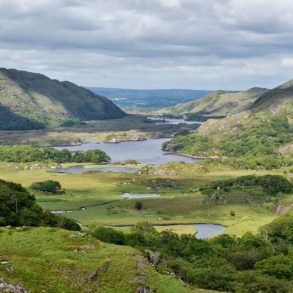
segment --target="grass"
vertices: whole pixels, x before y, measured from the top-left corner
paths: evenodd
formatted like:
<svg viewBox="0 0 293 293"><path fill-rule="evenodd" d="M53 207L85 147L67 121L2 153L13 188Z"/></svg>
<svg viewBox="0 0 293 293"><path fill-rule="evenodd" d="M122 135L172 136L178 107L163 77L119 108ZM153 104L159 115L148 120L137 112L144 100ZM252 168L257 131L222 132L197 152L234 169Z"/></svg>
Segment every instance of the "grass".
<svg viewBox="0 0 293 293"><path fill-rule="evenodd" d="M227 226L226 233L241 235L247 231L256 232L261 225L268 223L277 217L273 210L273 203L267 203L251 206L244 204L231 204L212 206L203 205L204 196L198 191L200 186L211 181L245 175L253 173L259 175L267 174L269 171L248 171L227 169L208 171L210 170L201 171L199 164L173 164L159 169L167 169L177 170L177 176L161 175L155 175L143 176L135 174L117 173L59 174L45 168L38 170L24 170L16 169L16 164L4 164L0 164L0 178L6 180L17 182L29 187L33 182L51 179L59 181L66 192L65 194L52 196L34 192L40 205L47 210L58 210L71 211L63 214L85 225L91 224L108 225L131 225L144 221L159 225L189 224L200 223L213 223ZM144 208L140 211L135 210L134 206L138 199L123 199L120 195L126 192L133 193L159 193L162 197L149 199L140 199ZM269 172L275 174L281 174L292 180L293 174L288 171L285 175L286 168ZM180 233L185 232L194 233L192 229L185 226L176 227L176 231ZM288 196L283 199L284 204L289 206L293 201L292 196ZM231 210L235 212L235 216L230 215Z"/></svg>
<svg viewBox="0 0 293 293"><path fill-rule="evenodd" d="M147 262L139 252L132 248L123 246L118 246L102 243L88 236L82 237L77 233L63 230L48 228L0 228L0 259L9 261L7 265L0 265L0 273L1 279L8 283L13 284L21 283L24 288L28 289L33 293L46 292L50 293L67 292L117 292L118 287L120 292L135 292L139 286L149 287L158 292L185 292L212 292L204 290L194 289L182 284L179 280L165 275L158 274ZM108 267L105 271L99 274L97 280L93 281L89 278L103 267ZM6 270L12 266L12 270Z"/></svg>

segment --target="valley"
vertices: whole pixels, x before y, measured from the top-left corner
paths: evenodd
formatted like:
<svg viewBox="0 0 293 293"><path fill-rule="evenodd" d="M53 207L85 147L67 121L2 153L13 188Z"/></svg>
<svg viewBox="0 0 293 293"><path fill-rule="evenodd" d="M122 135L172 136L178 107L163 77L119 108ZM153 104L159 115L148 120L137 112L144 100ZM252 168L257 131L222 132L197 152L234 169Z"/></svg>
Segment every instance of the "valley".
<svg viewBox="0 0 293 293"><path fill-rule="evenodd" d="M0 101L12 114L23 118L17 120L11 116L5 116L10 127L0 120L0 199L0 283L13 286L19 282L32 292L117 292L117 285L125 292L245 292L285 293L292 288L290 262L292 258L293 183L292 138L292 82L287 83L272 90L256 88L240 92L214 92L188 103L166 108L149 108L144 113L128 114L105 98L70 83L51 80L43 76L1 69ZM284 263L284 276L278 280L279 271L268 274L267 267L276 259ZM68 125L51 108L60 92L67 98L56 109L64 112ZM21 101L18 108L6 97L9 88ZM29 100L38 115L22 108ZM88 105L81 106L83 99L98 106L91 112ZM48 277L39 272L42 267L47 267ZM40 114L46 100L48 113ZM43 124L39 129L27 122ZM30 89L22 92L24 84Z"/></svg>

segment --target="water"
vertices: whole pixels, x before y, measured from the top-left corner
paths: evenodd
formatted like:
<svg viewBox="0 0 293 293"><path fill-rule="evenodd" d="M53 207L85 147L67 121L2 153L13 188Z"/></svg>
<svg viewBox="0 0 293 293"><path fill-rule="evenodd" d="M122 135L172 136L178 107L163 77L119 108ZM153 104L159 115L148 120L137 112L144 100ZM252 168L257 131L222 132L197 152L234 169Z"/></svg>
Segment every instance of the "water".
<svg viewBox="0 0 293 293"><path fill-rule="evenodd" d="M211 224L195 224L194 226L197 230L196 238L201 239L205 239L217 236L222 233L222 232L225 228L225 227L221 225Z"/></svg>
<svg viewBox="0 0 293 293"><path fill-rule="evenodd" d="M134 199L149 198L153 198L160 197L160 194L136 194L124 193L122 196L129 199Z"/></svg>
<svg viewBox="0 0 293 293"><path fill-rule="evenodd" d="M82 166L77 166L66 168L60 168L56 169L56 172L61 173L66 173L75 174L91 172L113 172L132 173L136 172L139 168L123 167L111 167L113 166L105 167L85 168L85 167L81 165Z"/></svg>
<svg viewBox="0 0 293 293"><path fill-rule="evenodd" d="M214 237L219 235L224 231L225 227L221 225L213 224L177 224L180 226L191 226L196 228L197 232L195 236L198 239L206 239ZM107 227L123 229L126 229L130 227L131 226L105 226ZM161 225L152 225L155 226L160 226L161 228ZM175 224L176 225L171 225L173 226L177 225Z"/></svg>
<svg viewBox="0 0 293 293"><path fill-rule="evenodd" d="M60 150L64 149L68 149L70 151L84 151L96 149L99 149L106 152L111 158L113 163L118 162L122 162L130 159L138 162L142 164L151 164L157 166L171 162L178 162L180 161L188 163L192 163L198 160L178 155L173 154L169 154L161 150L161 145L170 139L164 138L161 139L151 139L143 141L133 141L117 143L103 143L89 142L79 145L73 146L57 147L55 148Z"/></svg>
<svg viewBox="0 0 293 293"><path fill-rule="evenodd" d="M202 124L202 122L196 121L189 121L182 119L177 119L161 117L148 117L148 119L153 120L162 120L161 122L157 122L154 124L173 124L171 125L186 124L191 125L198 124Z"/></svg>

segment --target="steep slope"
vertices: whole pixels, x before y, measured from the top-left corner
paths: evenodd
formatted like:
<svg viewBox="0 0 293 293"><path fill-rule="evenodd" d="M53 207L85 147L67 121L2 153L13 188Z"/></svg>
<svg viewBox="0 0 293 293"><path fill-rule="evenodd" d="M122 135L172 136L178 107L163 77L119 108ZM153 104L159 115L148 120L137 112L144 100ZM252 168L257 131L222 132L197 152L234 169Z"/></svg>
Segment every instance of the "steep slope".
<svg viewBox="0 0 293 293"><path fill-rule="evenodd" d="M67 81L63 82L51 79L41 74L33 73L11 69L0 68L0 106L10 110L14 115L23 117L29 119L33 123L37 122L49 126L57 126L68 120L95 120L115 118L119 118L127 115L110 101L104 97L99 96L84 88L76 85ZM0 117L0 125L7 123L7 121ZM18 125L23 124L19 121Z"/></svg>
<svg viewBox="0 0 293 293"><path fill-rule="evenodd" d="M258 98L269 90L262 88L253 88L246 91L234 92L220 91L216 91L198 100L187 103L179 104L173 107L162 109L157 114L164 115L169 115L182 116L188 119L193 119L206 120L210 118L222 118L226 116L238 113L244 110L249 109Z"/></svg>
<svg viewBox="0 0 293 293"><path fill-rule="evenodd" d="M293 107L292 100L293 92L292 81L291 81L264 94L252 105L250 110L229 116L223 119L217 120L212 119L206 122L195 132L186 136L178 136L164 146L166 150L173 150L196 156L206 157L213 156L222 158L226 157L233 166L238 168L263 168L270 169L291 164L293 159L292 154L293 146Z"/></svg>

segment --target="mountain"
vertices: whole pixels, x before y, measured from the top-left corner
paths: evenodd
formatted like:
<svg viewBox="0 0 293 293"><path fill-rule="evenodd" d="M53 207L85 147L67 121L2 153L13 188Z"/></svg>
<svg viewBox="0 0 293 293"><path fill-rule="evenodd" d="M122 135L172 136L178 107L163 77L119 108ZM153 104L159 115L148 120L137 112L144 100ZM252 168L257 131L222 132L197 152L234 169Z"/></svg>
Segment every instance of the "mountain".
<svg viewBox="0 0 293 293"><path fill-rule="evenodd" d="M163 115L167 115L182 116L187 119L194 120L206 120L210 118L221 118L249 109L258 98L269 90L262 88L252 88L245 91L232 92L224 91L216 91L209 94L197 100L190 102L176 105L176 106L164 109L159 110L156 114Z"/></svg>
<svg viewBox="0 0 293 293"><path fill-rule="evenodd" d="M119 107L105 97L95 94L87 89L66 81L61 82L57 80L53 80L41 74L11 69L0 68L0 111L6 114L0 117L0 129L23 129L40 128L48 126L58 126L69 121L98 120L105 119L120 118L127 115Z"/></svg>
<svg viewBox="0 0 293 293"><path fill-rule="evenodd" d="M270 110L272 112L277 112L281 110L289 107L290 109L293 105L293 79L267 92L255 101L256 102L252 105L252 109L256 111L266 110Z"/></svg>
<svg viewBox="0 0 293 293"><path fill-rule="evenodd" d="M293 82L290 81L272 90L266 92L253 103L249 109L222 119L211 119L202 124L196 131L188 135L174 137L171 142L164 144L165 150L172 151L176 151L185 154L203 157L214 157L219 158L229 164L236 168L259 169L272 169L293 164L293 105L292 101L293 93Z"/></svg>
<svg viewBox="0 0 293 293"><path fill-rule="evenodd" d="M113 101L119 106L128 110L135 108L159 108L172 106L177 104L195 100L204 96L211 91L201 90L175 89L152 89L148 90L140 89L129 89L109 88L91 87L93 88L88 88L97 94L106 96Z"/></svg>

